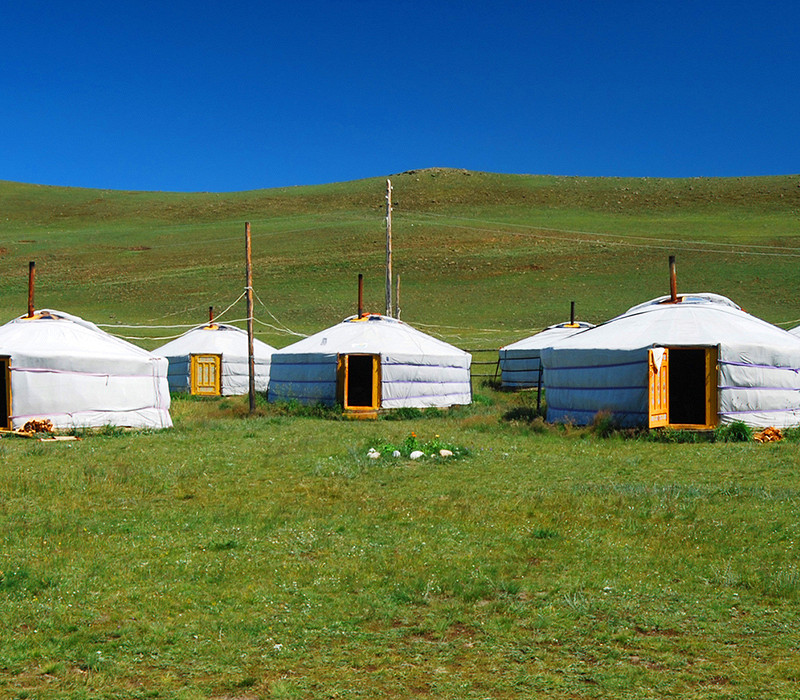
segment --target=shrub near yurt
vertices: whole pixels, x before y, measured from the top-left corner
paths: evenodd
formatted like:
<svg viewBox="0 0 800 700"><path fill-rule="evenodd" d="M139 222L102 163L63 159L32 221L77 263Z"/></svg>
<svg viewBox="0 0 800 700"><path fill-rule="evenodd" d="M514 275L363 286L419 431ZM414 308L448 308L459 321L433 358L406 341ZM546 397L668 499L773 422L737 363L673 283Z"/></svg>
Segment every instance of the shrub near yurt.
<svg viewBox="0 0 800 700"><path fill-rule="evenodd" d="M247 332L235 326L213 322L213 317L209 323L195 328L155 350L156 354L165 357L169 363L168 377L170 391L187 392L196 395L216 396L241 395L249 392L249 353ZM254 338L255 390L266 393L268 387L271 356L276 349Z"/></svg>
<svg viewBox="0 0 800 700"><path fill-rule="evenodd" d="M295 400L305 404L340 404L347 410L358 412L407 407L447 407L471 402L470 366L471 355L451 345L421 332L400 320L376 314L361 313L348 318L334 326L275 352L272 356L269 395L270 402Z"/></svg>
<svg viewBox="0 0 800 700"><path fill-rule="evenodd" d="M800 338L749 314L727 298L713 294L673 294L638 305L604 324L569 337L542 351L548 421L590 424L598 413L605 413L622 426L705 428L738 421L754 427L786 427L800 425Z"/></svg>
<svg viewBox="0 0 800 700"><path fill-rule="evenodd" d="M31 420L49 420L56 429L115 426L139 428L166 428L172 425L169 413L170 399L167 381L167 361L105 332L90 322L60 311L31 309L28 314L15 319L0 327L0 376L3 413L0 417L0 427L16 430Z"/></svg>

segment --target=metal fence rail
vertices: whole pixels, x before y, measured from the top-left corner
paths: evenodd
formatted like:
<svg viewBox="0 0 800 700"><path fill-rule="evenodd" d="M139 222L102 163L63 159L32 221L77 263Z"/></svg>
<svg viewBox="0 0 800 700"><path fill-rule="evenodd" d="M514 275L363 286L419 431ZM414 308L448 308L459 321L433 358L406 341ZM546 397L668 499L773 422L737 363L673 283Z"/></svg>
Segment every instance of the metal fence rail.
<svg viewBox="0 0 800 700"><path fill-rule="evenodd" d="M484 357L489 357L489 354L494 354L495 358L483 360L473 360L471 364L471 377L483 379L496 379L499 375L499 357L497 348L477 349L465 350L474 356L477 355ZM486 370L491 367L491 371Z"/></svg>

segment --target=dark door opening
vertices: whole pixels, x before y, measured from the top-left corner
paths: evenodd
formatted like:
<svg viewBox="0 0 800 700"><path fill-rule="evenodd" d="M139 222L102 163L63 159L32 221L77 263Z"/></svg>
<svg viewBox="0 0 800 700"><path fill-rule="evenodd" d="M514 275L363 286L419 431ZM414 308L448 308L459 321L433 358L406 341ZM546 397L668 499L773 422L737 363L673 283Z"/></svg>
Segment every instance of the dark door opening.
<svg viewBox="0 0 800 700"><path fill-rule="evenodd" d="M374 355L351 355L347 355L346 390L346 407L358 407L371 408L375 407L373 401L375 394L373 382L375 381L374 360Z"/></svg>
<svg viewBox="0 0 800 700"><path fill-rule="evenodd" d="M10 372L9 368L10 358L0 358L0 430L11 430L11 401Z"/></svg>
<svg viewBox="0 0 800 700"><path fill-rule="evenodd" d="M706 348L669 348L669 423L679 425L705 425L707 400L706 393Z"/></svg>

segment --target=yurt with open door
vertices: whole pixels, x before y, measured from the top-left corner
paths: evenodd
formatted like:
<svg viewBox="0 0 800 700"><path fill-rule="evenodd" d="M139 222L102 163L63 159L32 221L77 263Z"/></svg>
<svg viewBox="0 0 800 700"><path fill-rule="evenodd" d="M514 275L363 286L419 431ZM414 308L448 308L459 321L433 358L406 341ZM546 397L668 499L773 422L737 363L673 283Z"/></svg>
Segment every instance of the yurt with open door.
<svg viewBox="0 0 800 700"><path fill-rule="evenodd" d="M194 395L215 396L242 395L249 392L249 356L247 332L234 326L211 321L207 324L194 328L155 350L155 354L165 357L169 363L168 377L170 391L187 392ZM255 389L260 392L266 392L268 388L271 357L276 348L254 338Z"/></svg>
<svg viewBox="0 0 800 700"><path fill-rule="evenodd" d="M707 429L739 420L753 427L786 427L800 425L800 338L749 314L727 298L713 294L673 294L635 306L606 323L571 336L542 350L548 421L589 424L600 411L610 413L621 425Z"/></svg>
<svg viewBox="0 0 800 700"><path fill-rule="evenodd" d="M305 404L321 403L331 405L338 402L348 411L358 413L405 407L445 407L471 403L470 363L471 355L451 345L421 332L400 320L376 314L363 313L348 318L336 325L273 353L270 375L269 398L270 402L296 400Z"/></svg>
<svg viewBox="0 0 800 700"><path fill-rule="evenodd" d="M90 322L60 311L31 309L28 315L18 317L0 327L0 402L2 409L0 428L8 430L20 428L31 419L49 419L57 429L112 426L159 429L173 426L169 415L170 399L167 381L167 361L105 332Z"/></svg>
<svg viewBox="0 0 800 700"><path fill-rule="evenodd" d="M500 348L499 353L499 363L502 387L508 389L520 389L541 387L543 381L541 361L541 350L565 338L593 327L591 323L571 321L550 326L542 331L529 337Z"/></svg>

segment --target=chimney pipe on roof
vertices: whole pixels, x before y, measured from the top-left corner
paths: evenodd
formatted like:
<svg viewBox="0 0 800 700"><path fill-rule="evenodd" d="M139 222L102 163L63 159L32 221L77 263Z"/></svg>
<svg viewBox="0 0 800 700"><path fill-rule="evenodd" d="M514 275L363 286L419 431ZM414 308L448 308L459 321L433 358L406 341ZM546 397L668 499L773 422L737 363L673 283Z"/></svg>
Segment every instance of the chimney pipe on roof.
<svg viewBox="0 0 800 700"><path fill-rule="evenodd" d="M670 282L670 289L671 303L678 303L677 288L675 255L671 255L669 258Z"/></svg>
<svg viewBox="0 0 800 700"><path fill-rule="evenodd" d="M209 306L209 324L213 324L214 318L213 306Z"/></svg>
<svg viewBox="0 0 800 700"><path fill-rule="evenodd" d="M570 325L574 325L575 323L575 301L571 301L570 321Z"/></svg>
<svg viewBox="0 0 800 700"><path fill-rule="evenodd" d="M363 308L363 274L359 272L358 277L358 306L357 313L358 319L362 317L364 313Z"/></svg>
<svg viewBox="0 0 800 700"><path fill-rule="evenodd" d="M31 319L34 315L34 292L35 270L35 261L29 261L29 272L28 295L28 312L27 317Z"/></svg>

